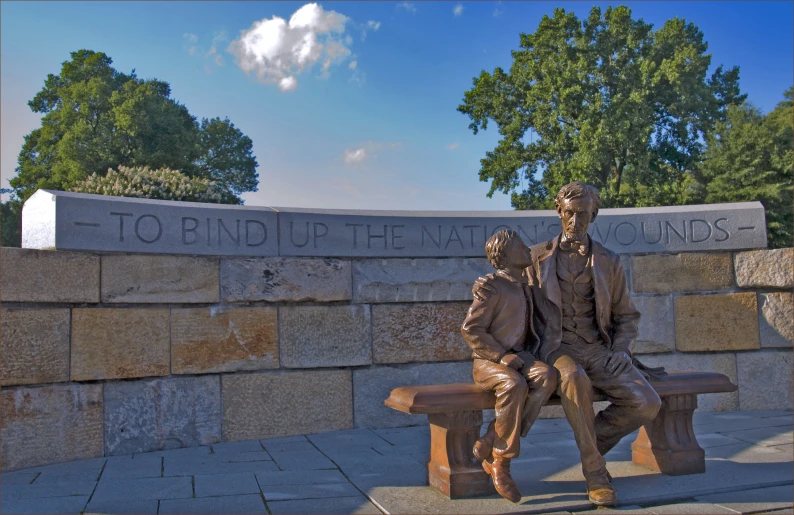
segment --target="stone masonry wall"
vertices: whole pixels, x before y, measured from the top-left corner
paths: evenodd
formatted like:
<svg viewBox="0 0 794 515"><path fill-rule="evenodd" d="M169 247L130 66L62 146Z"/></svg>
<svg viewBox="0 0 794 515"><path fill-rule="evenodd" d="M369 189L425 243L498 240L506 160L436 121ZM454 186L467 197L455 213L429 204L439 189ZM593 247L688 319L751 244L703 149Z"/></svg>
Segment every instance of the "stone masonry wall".
<svg viewBox="0 0 794 515"><path fill-rule="evenodd" d="M0 255L0 285L2 345L1 427L3 471L71 460L239 440L284 436L350 428L378 428L425 424L425 417L401 414L382 405L392 388L405 384L471 382L471 356L458 330L471 300L471 285L478 276L492 271L485 259L455 258L395 259L247 258L104 254L3 248ZM794 249L737 252L625 255L621 258L630 280L632 295L643 316L634 351L646 365L724 373L739 386L739 392L700 396L700 411L792 409L792 370ZM559 407L548 407L541 416L561 416Z"/></svg>

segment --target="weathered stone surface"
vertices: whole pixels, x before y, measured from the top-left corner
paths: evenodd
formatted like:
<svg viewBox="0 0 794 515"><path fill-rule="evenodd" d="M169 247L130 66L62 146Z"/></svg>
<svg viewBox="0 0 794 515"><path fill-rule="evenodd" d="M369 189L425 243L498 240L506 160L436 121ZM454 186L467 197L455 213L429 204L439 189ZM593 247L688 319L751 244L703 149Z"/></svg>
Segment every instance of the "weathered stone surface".
<svg viewBox="0 0 794 515"><path fill-rule="evenodd" d="M771 250L760 250L737 253L734 257L734 263L736 274L736 279L738 287L755 288L771 287L778 288L794 288L794 248L784 248Z"/></svg>
<svg viewBox="0 0 794 515"><path fill-rule="evenodd" d="M4 247L0 251L0 260L2 264L0 271L0 299L4 302L58 302L91 303L99 302L99 289L100 260L99 256L84 253L70 252L62 252Z"/></svg>
<svg viewBox="0 0 794 515"><path fill-rule="evenodd" d="M364 365L372 363L372 352L370 338L370 306L334 305L336 306L296 306L279 308L280 329L279 348L279 358L282 365L289 368L304 368Z"/></svg>
<svg viewBox="0 0 794 515"><path fill-rule="evenodd" d="M733 384L738 384L739 388L737 392L698 395L698 411L734 411L739 409L739 395L743 388L743 384L737 378L736 353L674 353L668 354L644 355L639 358L642 363L648 366L655 367L662 366L668 371L680 371L713 372L721 373L727 376Z"/></svg>
<svg viewBox="0 0 794 515"><path fill-rule="evenodd" d="M353 428L353 396L350 370L316 370L312 371L278 371L222 376L223 411L223 441L231 441L287 436Z"/></svg>
<svg viewBox="0 0 794 515"><path fill-rule="evenodd" d="M633 354L641 354L671 352L675 350L675 322L672 296L667 295L662 296L636 296L631 298L641 314L638 330L639 332L632 349Z"/></svg>
<svg viewBox="0 0 794 515"><path fill-rule="evenodd" d="M105 450L107 455L120 455L211 444L221 440L221 403L220 378L216 374L196 377L176 377L163 379L115 382L105 384Z"/></svg>
<svg viewBox="0 0 794 515"><path fill-rule="evenodd" d="M353 377L355 424L356 428L388 428L428 424L426 415L409 415L390 408L384 405L384 400L388 398L392 389L402 386L459 383L473 383L472 370L472 360L455 362L402 365L379 365L353 370Z"/></svg>
<svg viewBox="0 0 794 515"><path fill-rule="evenodd" d="M339 301L351 299L352 291L351 262L336 259L262 258L227 258L221 260L221 297L224 302L249 301L290 302L314 301L319 302Z"/></svg>
<svg viewBox="0 0 794 515"><path fill-rule="evenodd" d="M71 365L71 379L75 381L126 378L167 375L169 371L169 309L74 308L72 312Z"/></svg>
<svg viewBox="0 0 794 515"><path fill-rule="evenodd" d="M792 350L764 350L750 353L737 353L736 357L739 385L739 410L792 410Z"/></svg>
<svg viewBox="0 0 794 515"><path fill-rule="evenodd" d="M102 441L102 384L69 384L34 388L20 388L0 392L2 415L0 422L2 429L2 470L11 470L67 461L103 456Z"/></svg>
<svg viewBox="0 0 794 515"><path fill-rule="evenodd" d="M1 309L0 314L0 335L2 335L2 386L69 381L69 340L70 314L69 309Z"/></svg>
<svg viewBox="0 0 794 515"><path fill-rule="evenodd" d="M675 299L676 340L676 349L686 352L760 349L756 293L749 293L680 296Z"/></svg>
<svg viewBox="0 0 794 515"><path fill-rule="evenodd" d="M781 292L777 293L766 293L758 294L761 306L760 331L761 347L792 347L794 338L794 295L789 292Z"/></svg>
<svg viewBox="0 0 794 515"><path fill-rule="evenodd" d="M171 370L173 374L191 374L213 372L226 372L278 368L278 342L277 311L276 307L227 308L210 307L204 308L171 309Z"/></svg>
<svg viewBox="0 0 794 515"><path fill-rule="evenodd" d="M102 303L207 303L219 301L219 258L163 255L102 255L101 290Z"/></svg>
<svg viewBox="0 0 794 515"><path fill-rule="evenodd" d="M90 250L160 254L222 255L244 255L257 256L278 255L277 214L270 208L109 196L46 190L38 190L24 204L22 214L22 248L56 248L60 250Z"/></svg>
<svg viewBox="0 0 794 515"><path fill-rule="evenodd" d="M733 268L730 253L687 253L675 255L654 255L632 256L632 275L634 291L638 293L663 293L724 290L733 287Z"/></svg>
<svg viewBox="0 0 794 515"><path fill-rule="evenodd" d="M470 304L466 302L442 303L390 304L372 306L373 363L400 363L465 360L471 358L471 351L462 336L460 329Z"/></svg>
<svg viewBox="0 0 794 515"><path fill-rule="evenodd" d="M357 260L353 262L353 298L355 303L366 303L452 301L472 300L472 286L478 277L495 271L485 258L448 258L446 259L381 259Z"/></svg>

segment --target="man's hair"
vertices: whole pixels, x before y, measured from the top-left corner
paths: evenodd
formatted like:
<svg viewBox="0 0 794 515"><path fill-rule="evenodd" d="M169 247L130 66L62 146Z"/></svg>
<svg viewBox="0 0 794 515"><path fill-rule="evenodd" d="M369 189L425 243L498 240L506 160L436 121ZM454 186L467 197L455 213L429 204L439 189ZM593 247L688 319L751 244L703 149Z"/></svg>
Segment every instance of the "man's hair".
<svg viewBox="0 0 794 515"><path fill-rule="evenodd" d="M593 202L594 208L594 213L597 213L602 204L598 191L592 186L579 181L574 181L561 188L554 200L557 208L561 207L565 199L569 200L586 196L589 196Z"/></svg>
<svg viewBox="0 0 794 515"><path fill-rule="evenodd" d="M518 237L517 233L512 230L500 230L491 236L487 241L485 245L486 255L491 265L498 270L504 268L507 264L507 260L506 251L508 243L514 238Z"/></svg>

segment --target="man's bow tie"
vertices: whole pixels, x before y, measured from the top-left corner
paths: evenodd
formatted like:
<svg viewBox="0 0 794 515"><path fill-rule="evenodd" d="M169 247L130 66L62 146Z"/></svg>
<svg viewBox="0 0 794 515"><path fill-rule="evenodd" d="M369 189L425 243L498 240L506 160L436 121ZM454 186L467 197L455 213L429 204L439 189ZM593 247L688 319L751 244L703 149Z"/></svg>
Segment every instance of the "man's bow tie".
<svg viewBox="0 0 794 515"><path fill-rule="evenodd" d="M581 255L586 255L587 250L587 246L584 242L572 240L564 240L560 242L560 249L567 251L577 252Z"/></svg>

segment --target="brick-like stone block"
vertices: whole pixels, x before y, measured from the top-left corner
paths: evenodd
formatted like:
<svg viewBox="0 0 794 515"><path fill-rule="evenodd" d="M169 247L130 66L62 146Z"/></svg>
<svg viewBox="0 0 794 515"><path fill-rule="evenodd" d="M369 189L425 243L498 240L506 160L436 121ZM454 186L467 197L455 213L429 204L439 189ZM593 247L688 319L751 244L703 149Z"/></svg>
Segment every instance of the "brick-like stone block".
<svg viewBox="0 0 794 515"><path fill-rule="evenodd" d="M216 374L196 377L175 377L164 379L112 382L105 385L105 450L107 455L120 455L211 444L221 440L221 403L220 378Z"/></svg>
<svg viewBox="0 0 794 515"><path fill-rule="evenodd" d="M634 291L638 293L664 293L727 290L734 286L731 257L730 253L685 253L674 255L648 255L632 257L632 281Z"/></svg>
<svg viewBox="0 0 794 515"><path fill-rule="evenodd" d="M101 288L102 302L111 303L210 303L219 301L219 258L166 255L108 255L102 257Z"/></svg>
<svg viewBox="0 0 794 515"><path fill-rule="evenodd" d="M670 295L662 296L640 296L632 297L633 302L641 314L638 330L639 332L632 349L632 354L642 354L671 352L675 350L675 325L673 301Z"/></svg>
<svg viewBox="0 0 794 515"><path fill-rule="evenodd" d="M743 387L737 376L736 353L724 353L680 353L645 355L638 357L643 364L652 367L664 367L668 371L716 372L726 375L732 383L739 385L739 391L733 392L698 395L698 411L734 411L739 409L739 396Z"/></svg>
<svg viewBox="0 0 794 515"><path fill-rule="evenodd" d="M14 248L4 247L0 250L0 260L2 264L0 271L0 299L4 302L26 302L95 303L99 302L99 292L100 260L99 256L85 253Z"/></svg>
<svg viewBox="0 0 794 515"><path fill-rule="evenodd" d="M2 416L0 423L2 438L3 471L102 456L102 426L102 384L69 384L43 387L4 390L0 393Z"/></svg>
<svg viewBox="0 0 794 515"><path fill-rule="evenodd" d="M282 365L289 368L304 368L366 365L372 363L372 357L370 337L370 323L371 319L370 306L334 305L336 306L292 306L279 308L279 358Z"/></svg>
<svg viewBox="0 0 794 515"><path fill-rule="evenodd" d="M756 293L747 293L683 296L675 298L676 349L685 352L741 350L760 349Z"/></svg>
<svg viewBox="0 0 794 515"><path fill-rule="evenodd" d="M273 307L223 307L211 307L207 308L171 309L171 373L176 374L190 374L278 368L278 346L277 309Z"/></svg>
<svg viewBox="0 0 794 515"><path fill-rule="evenodd" d="M288 302L317 301L322 302L350 300L352 293L351 261L332 259L273 258L223 258L221 262L221 297L224 302L253 301Z"/></svg>
<svg viewBox="0 0 794 515"><path fill-rule="evenodd" d="M465 360L471 358L471 350L465 342L460 330L470 304L466 302L442 303L386 304L372 306L373 363L399 363Z"/></svg>
<svg viewBox="0 0 794 515"><path fill-rule="evenodd" d="M737 353L736 357L739 386L739 410L792 410L792 350L764 350L759 352L745 353Z"/></svg>
<svg viewBox="0 0 794 515"><path fill-rule="evenodd" d="M386 428L421 425L427 425L427 415L409 415L383 405L393 389L402 386L460 383L473 383L472 368L472 360L455 362L402 365L379 365L353 370L353 377L355 424L356 428Z"/></svg>
<svg viewBox="0 0 794 515"><path fill-rule="evenodd" d="M72 312L71 360L71 380L76 381L127 378L169 375L169 309L75 308Z"/></svg>
<svg viewBox="0 0 794 515"><path fill-rule="evenodd" d="M1 366L3 386L69 381L69 351L70 313L69 309L1 309L0 314L0 335L2 335L2 361Z"/></svg>
<svg viewBox="0 0 794 515"><path fill-rule="evenodd" d="M353 300L357 303L415 302L472 300L471 290L476 278L495 271L485 258L406 259L397 259L375 259L357 260L353 262Z"/></svg>
<svg viewBox="0 0 794 515"><path fill-rule="evenodd" d="M794 288L794 248L784 248L782 249L749 251L737 253L734 257L734 263L736 274L736 282L739 287L752 288L762 288L766 287L781 288Z"/></svg>
<svg viewBox="0 0 794 515"><path fill-rule="evenodd" d="M789 292L781 292L777 293L763 293L759 295L761 307L760 330L761 347L792 347L794 339L794 295Z"/></svg>
<svg viewBox="0 0 794 515"><path fill-rule="evenodd" d="M232 441L288 436L353 428L353 396L350 370L312 370L308 371L280 371L226 375L222 376L223 414L223 441Z"/></svg>

